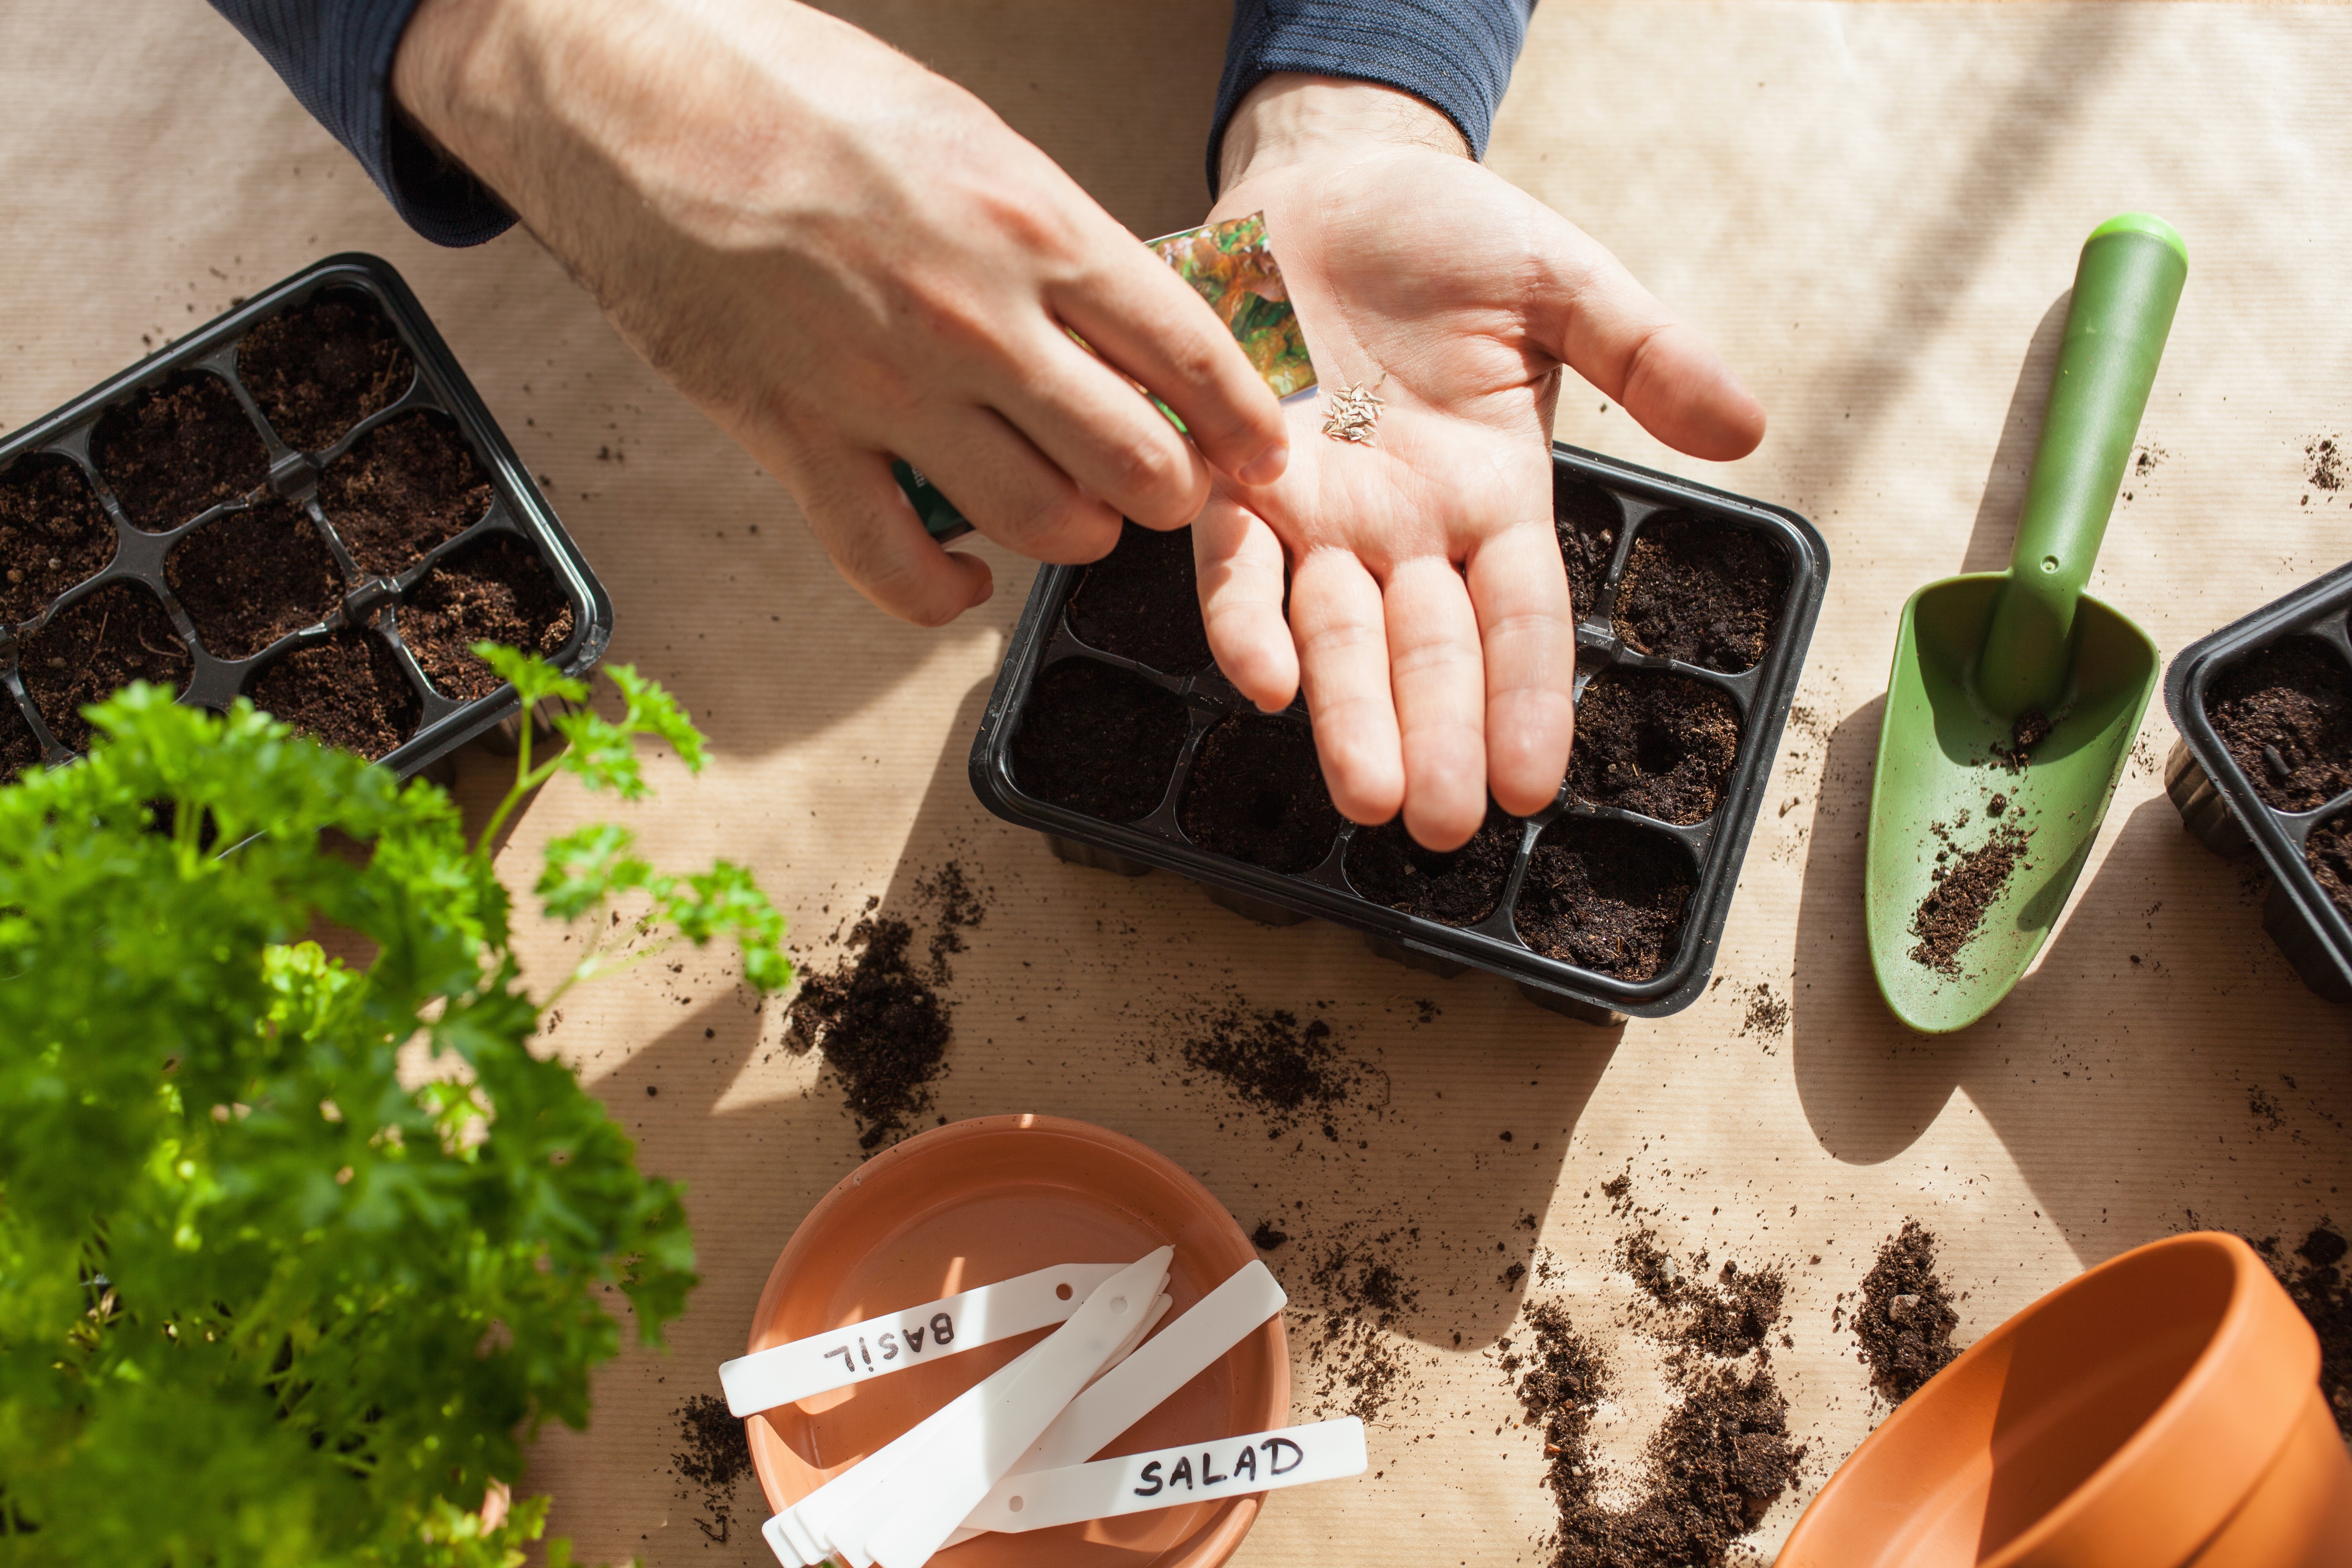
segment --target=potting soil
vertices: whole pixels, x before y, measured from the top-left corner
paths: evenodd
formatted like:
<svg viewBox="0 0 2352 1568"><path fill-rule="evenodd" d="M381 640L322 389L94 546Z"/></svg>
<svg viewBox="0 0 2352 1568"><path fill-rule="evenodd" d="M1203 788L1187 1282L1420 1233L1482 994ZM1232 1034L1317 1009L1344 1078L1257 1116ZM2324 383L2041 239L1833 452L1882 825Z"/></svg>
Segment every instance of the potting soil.
<svg viewBox="0 0 2352 1568"><path fill-rule="evenodd" d="M2275 809L2294 812L2313 810L2352 786L2352 677L2327 644L2299 637L2257 651L2220 671L2208 691L2205 707L2212 726L2262 799Z"/></svg>
<svg viewBox="0 0 2352 1568"><path fill-rule="evenodd" d="M1669 515L1646 521L1634 539L1618 590L1612 618L1618 636L1640 651L1732 674L1748 669L1763 659L1784 609L1791 582L1790 563L1779 545L1764 533L1707 522L1685 515Z"/></svg>
<svg viewBox="0 0 2352 1568"><path fill-rule="evenodd" d="M1491 914L1502 897L1520 839L1522 823L1489 802L1485 820L1470 840L1454 851L1433 851L1414 841L1400 818L1375 828L1359 828L1350 837L1344 863L1348 880L1363 897L1424 919L1456 927L1475 925Z"/></svg>
<svg viewBox="0 0 2352 1568"><path fill-rule="evenodd" d="M511 538L495 538L436 563L394 612L401 637L433 686L446 696L463 700L489 696L503 679L470 651L474 644L485 640L551 658L570 640L574 626L570 600L550 569L529 543Z"/></svg>
<svg viewBox="0 0 2352 1568"><path fill-rule="evenodd" d="M1200 743L1179 811L1183 832L1199 847L1282 873L1295 874L1312 868L1326 857L1344 825L1326 789L1311 732L1305 725L1252 711L1231 715L1207 732Z"/></svg>
<svg viewBox="0 0 2352 1568"><path fill-rule="evenodd" d="M709 1540L726 1542L731 1531L734 1489L753 1468L744 1421L731 1415L721 1398L705 1392L690 1396L684 1405L671 1413L677 1425L677 1439L685 1447L671 1454L672 1466L678 1477L700 1491L700 1506L707 1517L694 1520Z"/></svg>
<svg viewBox="0 0 2352 1568"><path fill-rule="evenodd" d="M1128 823L1150 813L1162 800L1190 728L1189 711L1181 699L1126 669L1086 658L1055 663L1039 677L1010 749L1013 775L1022 789L1037 798L1110 823Z"/></svg>
<svg viewBox="0 0 2352 1568"><path fill-rule="evenodd" d="M373 300L357 289L329 288L302 305L257 323L240 342L236 371L280 439L296 449L315 452L331 445L361 419L390 405L404 391L415 374L415 363Z"/></svg>
<svg viewBox="0 0 2352 1568"><path fill-rule="evenodd" d="M1656 833L1615 821L1566 816L1548 828L1532 855L1514 915L1520 936L1535 951L1589 970L1631 982L1651 979L1667 968L1678 945L1684 913L1696 884L1687 857L1675 842Z"/></svg>
<svg viewBox="0 0 2352 1568"><path fill-rule="evenodd" d="M422 706L391 647L383 638L364 632L340 631L319 642L299 647L271 662L252 682L249 693L256 706L319 740L374 760L385 755L414 733L421 721Z"/></svg>
<svg viewBox="0 0 2352 1568"><path fill-rule="evenodd" d="M1622 522L1622 511L1617 501L1600 487L1573 474L1556 468L1554 474L1555 529L1569 576L1573 613L1580 622L1592 614L1604 584Z"/></svg>
<svg viewBox="0 0 2352 1568"><path fill-rule="evenodd" d="M2352 919L2352 816L2339 816L2314 829L2305 843L2305 858L2322 889L2348 921Z"/></svg>
<svg viewBox="0 0 2352 1568"><path fill-rule="evenodd" d="M90 454L133 527L161 532L184 523L210 506L231 500L260 485L268 474L268 449L225 381L208 373L188 371L109 410L97 423L90 439Z"/></svg>
<svg viewBox="0 0 2352 1568"><path fill-rule="evenodd" d="M1087 645L1171 675L1187 675L1207 667L1212 661L1200 606L1190 527L1160 532L1126 521L1118 544L1109 554L1087 567L1066 610L1070 629Z"/></svg>
<svg viewBox="0 0 2352 1568"><path fill-rule="evenodd" d="M421 411L399 416L369 431L342 456L320 471L318 502L362 572L388 575L397 574L484 516L491 501L491 487L455 426L445 416Z"/></svg>
<svg viewBox="0 0 2352 1568"><path fill-rule="evenodd" d="M1954 979L1962 974L1959 954L1980 929L1987 913L2002 894L2015 870L2031 866L2024 858L2030 837L2026 831L2007 824L1994 827L1984 843L1972 850L1958 849L1949 826L1938 821L1929 826L1945 847L1938 851L1930 890L1916 909L1909 929L1916 940L1907 954L1914 962Z"/></svg>
<svg viewBox="0 0 2352 1568"><path fill-rule="evenodd" d="M1360 1080L1363 1068L1338 1048L1329 1025L1318 1016L1304 1023L1287 1010L1247 1011L1236 1008L1214 1016L1182 1039L1181 1059L1192 1068L1216 1079L1240 1100L1265 1117L1272 1138L1337 1107Z"/></svg>
<svg viewBox="0 0 2352 1568"><path fill-rule="evenodd" d="M1570 763L1570 784L1578 796L1594 805L1616 807L1678 825L1701 823L1717 812L1736 759L1741 731L1737 709L1726 694L1685 676L1621 668L1591 680L1577 703L1575 738Z"/></svg>
<svg viewBox="0 0 2352 1568"><path fill-rule="evenodd" d="M31 619L58 595L103 568L112 559L117 544L114 529L79 468L65 457L37 453L16 461L0 478L0 623L16 624Z"/></svg>
<svg viewBox="0 0 2352 1568"><path fill-rule="evenodd" d="M130 681L142 679L179 690L194 665L160 600L143 587L120 582L102 588L66 608L24 643L18 659L20 676L45 724L58 742L78 752L86 749L91 729L79 710L102 700Z"/></svg>
<svg viewBox="0 0 2352 1568"><path fill-rule="evenodd" d="M284 636L323 621L340 601L342 581L330 549L303 507L272 496L247 510L223 515L176 542L166 563L166 581L189 614L204 648L224 660L250 658Z"/></svg>
<svg viewBox="0 0 2352 1568"><path fill-rule="evenodd" d="M2352 1280L2347 1280L2345 1265L2352 1244L2326 1219L2290 1250L2275 1236L2253 1242L2311 1325L2319 1342L2321 1352L2320 1389L2347 1440L2352 1440Z"/></svg>
<svg viewBox="0 0 2352 1568"><path fill-rule="evenodd" d="M1950 1363L1958 1353L1950 1338L1959 1321L1949 1289L1936 1268L1937 1238L1915 1219L1906 1219L1900 1232L1883 1245L1860 1285L1859 1300L1846 1321L1860 1342L1860 1352L1874 1387L1892 1404L1901 1404Z"/></svg>

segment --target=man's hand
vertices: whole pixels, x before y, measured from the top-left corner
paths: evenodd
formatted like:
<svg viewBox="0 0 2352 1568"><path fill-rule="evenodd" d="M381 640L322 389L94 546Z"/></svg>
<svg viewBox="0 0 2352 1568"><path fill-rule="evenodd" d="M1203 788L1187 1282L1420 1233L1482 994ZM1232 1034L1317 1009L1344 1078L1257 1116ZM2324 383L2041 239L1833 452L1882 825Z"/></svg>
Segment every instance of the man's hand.
<svg viewBox="0 0 2352 1568"><path fill-rule="evenodd" d="M889 475L892 456L916 465L985 533L1024 554L1062 563L1095 560L1116 543L1122 514L1162 530L1190 522L1209 494L1211 469L1258 484L1281 473L1288 444L1278 406L1207 305L1055 165L970 94L856 29L791 0L424 0L404 32L393 75L395 99L435 141L499 194L598 299L630 343L791 489L837 567L892 614L942 624L991 594L988 566L933 542ZM1127 379L1164 399L1192 433L1188 443Z"/></svg>
<svg viewBox="0 0 2352 1568"><path fill-rule="evenodd" d="M1486 796L1522 816L1551 803L1563 778L1573 726L1574 618L1552 521L1549 438L1561 365L1570 366L1668 445L1711 460L1742 457L1761 440L1764 415L1695 330L1676 320L1601 247L1550 210L1473 163L1451 121L1413 97L1370 84L1277 75L1255 89L1228 124L1216 220L1261 210L1321 380L1321 396L1292 405L1293 449L1287 471L1274 484L1223 481L1194 529L1201 592L1211 647L1226 676L1265 710L1286 705L1303 680L1327 782L1342 814L1361 823L1403 816L1414 838L1435 848L1458 847L1480 826ZM1334 442L1318 432L1342 383L1371 386L1384 404L1373 445Z"/></svg>

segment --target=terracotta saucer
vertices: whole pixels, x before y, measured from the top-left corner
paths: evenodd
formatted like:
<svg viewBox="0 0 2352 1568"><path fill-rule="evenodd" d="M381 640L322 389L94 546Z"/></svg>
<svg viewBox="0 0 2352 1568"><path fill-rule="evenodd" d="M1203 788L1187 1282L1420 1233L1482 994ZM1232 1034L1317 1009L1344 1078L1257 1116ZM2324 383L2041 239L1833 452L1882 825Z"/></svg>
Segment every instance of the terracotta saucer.
<svg viewBox="0 0 2352 1568"><path fill-rule="evenodd" d="M1169 1285L1172 1319L1256 1256L1236 1222L1197 1180L1135 1140L1087 1123L1043 1115L1010 1115L964 1121L913 1137L863 1164L817 1203L782 1252L758 1303L747 1348L752 1351L1057 1263L1129 1263L1163 1244L1176 1247ZM896 1436L1042 1338L1043 1331L756 1415L745 1423L755 1468L771 1510L781 1510ZM1261 1498L1243 1497L1018 1535L982 1535L936 1556L944 1568L1214 1568L1231 1557L1255 1519ZM1104 1450L1115 1455L1277 1426L1288 1418L1290 1365L1278 1314Z"/></svg>

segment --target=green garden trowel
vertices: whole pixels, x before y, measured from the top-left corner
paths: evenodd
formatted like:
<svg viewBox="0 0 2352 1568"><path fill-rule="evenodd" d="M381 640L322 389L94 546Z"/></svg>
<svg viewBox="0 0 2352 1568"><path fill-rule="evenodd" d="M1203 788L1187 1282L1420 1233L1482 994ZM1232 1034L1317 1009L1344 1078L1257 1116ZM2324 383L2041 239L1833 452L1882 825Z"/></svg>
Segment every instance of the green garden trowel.
<svg viewBox="0 0 2352 1568"><path fill-rule="evenodd" d="M2008 572L1955 576L1922 587L1904 607L1890 674L1869 815L1864 915L1874 972L1889 1007L1914 1030L1942 1034L1974 1023L2005 996L2037 954L2081 872L2161 670L2158 648L2131 620L2084 593L2118 490L2187 272L2185 244L2166 222L2137 213L2105 222L2085 241Z"/></svg>

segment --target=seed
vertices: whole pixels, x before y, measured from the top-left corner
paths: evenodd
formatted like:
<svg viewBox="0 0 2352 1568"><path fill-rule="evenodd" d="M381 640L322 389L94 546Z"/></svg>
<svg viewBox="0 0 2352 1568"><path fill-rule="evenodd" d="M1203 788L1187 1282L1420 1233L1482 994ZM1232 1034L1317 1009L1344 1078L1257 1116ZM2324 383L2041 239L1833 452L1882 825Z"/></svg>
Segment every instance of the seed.
<svg viewBox="0 0 2352 1568"><path fill-rule="evenodd" d="M47 562L48 570L57 571L62 570L63 563L60 558L51 557Z"/></svg>
<svg viewBox="0 0 2352 1568"><path fill-rule="evenodd" d="M2285 784L2292 771L2275 744L2265 744L2263 748L2263 754L2266 769L2275 783Z"/></svg>

